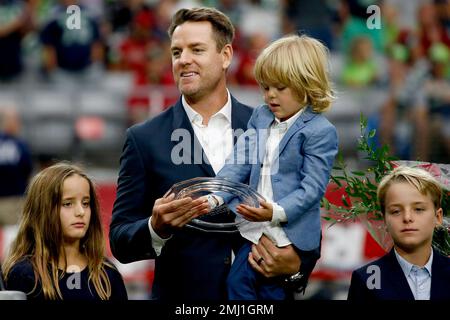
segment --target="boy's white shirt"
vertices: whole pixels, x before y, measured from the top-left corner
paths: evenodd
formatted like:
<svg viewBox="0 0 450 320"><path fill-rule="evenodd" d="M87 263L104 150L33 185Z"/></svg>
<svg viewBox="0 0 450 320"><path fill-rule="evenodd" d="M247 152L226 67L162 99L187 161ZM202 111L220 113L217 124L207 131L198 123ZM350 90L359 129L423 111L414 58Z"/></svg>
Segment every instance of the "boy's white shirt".
<svg viewBox="0 0 450 320"><path fill-rule="evenodd" d="M251 222L246 220L237 226L242 236L256 245L263 234L269 237L276 245L280 247L288 245L292 243L287 237L279 223L287 221L286 213L283 208L273 201L273 191L271 171L274 165L273 160L278 161L279 151L279 145L285 134L301 114L305 108L301 108L298 112L288 119L282 122L276 118L269 128L269 133L266 144L266 151L257 188L257 190L273 207L273 215L271 221L257 222ZM245 220L240 215L236 219Z"/></svg>
<svg viewBox="0 0 450 320"><path fill-rule="evenodd" d="M432 272L433 250L432 250L429 258L426 264L422 267L413 264L408 261L401 256L394 248L395 255L404 274L406 278L410 288L415 300L430 300L431 286Z"/></svg>

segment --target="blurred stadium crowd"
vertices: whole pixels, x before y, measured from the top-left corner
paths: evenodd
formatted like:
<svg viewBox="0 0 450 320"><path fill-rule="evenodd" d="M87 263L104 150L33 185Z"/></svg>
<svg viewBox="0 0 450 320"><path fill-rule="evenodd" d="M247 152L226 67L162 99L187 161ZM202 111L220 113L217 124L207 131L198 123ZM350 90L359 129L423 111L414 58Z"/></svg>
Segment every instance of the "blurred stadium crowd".
<svg viewBox="0 0 450 320"><path fill-rule="evenodd" d="M450 0L385 0L381 1L355 0L176 0L0 0L0 197L9 198L23 195L29 174L58 159L79 161L92 168L101 168L96 174L114 184L125 130L128 126L154 116L175 102L179 95L173 81L171 70L170 43L166 31L173 13L181 7L211 6L218 8L231 18L236 28L233 63L228 72L230 91L240 100L251 105L262 103L260 91L253 77L253 64L260 51L273 40L285 34L300 32L321 39L330 49L330 69L338 97L328 116L338 129L340 140L340 150L353 166L360 166L356 145L359 134L359 116L362 111L369 119L369 128L379 130L373 142L388 145L393 154L401 159L450 163ZM81 29L69 29L66 24L69 15L66 10L69 5L80 5ZM114 199L114 190L106 188L107 208ZM374 22L379 18L380 25L369 29L368 19L371 15ZM376 11L367 12L367 7L376 4L380 10ZM111 169L113 173L104 178L101 169ZM11 163L17 164L13 172Z"/></svg>

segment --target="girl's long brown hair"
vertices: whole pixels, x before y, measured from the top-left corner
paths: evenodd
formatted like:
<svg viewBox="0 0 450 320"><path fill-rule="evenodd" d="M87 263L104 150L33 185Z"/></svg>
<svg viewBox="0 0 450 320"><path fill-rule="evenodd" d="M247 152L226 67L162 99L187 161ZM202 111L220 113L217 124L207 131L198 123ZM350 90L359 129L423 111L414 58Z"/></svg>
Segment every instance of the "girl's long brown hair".
<svg viewBox="0 0 450 320"><path fill-rule="evenodd" d="M88 181L90 189L90 198L91 216L89 226L85 236L80 242L80 252L85 255L88 261L89 280L94 286L95 290L102 300L108 300L111 295L111 285L105 269L105 264L111 265L105 261L105 246L103 232L101 224L99 206L93 182L78 166L63 162L46 168L36 175L28 186L24 208L17 236L11 247L9 255L4 264L4 271L6 282L13 266L24 259L30 259L35 273L35 283L32 293L37 287L39 281L42 286L43 293L46 299L63 299L59 285L59 281L68 266L63 245L63 235L60 217L60 210L62 202L63 183L65 179L73 175L79 175ZM61 276L58 271L58 263L61 256L65 262L65 267Z"/></svg>

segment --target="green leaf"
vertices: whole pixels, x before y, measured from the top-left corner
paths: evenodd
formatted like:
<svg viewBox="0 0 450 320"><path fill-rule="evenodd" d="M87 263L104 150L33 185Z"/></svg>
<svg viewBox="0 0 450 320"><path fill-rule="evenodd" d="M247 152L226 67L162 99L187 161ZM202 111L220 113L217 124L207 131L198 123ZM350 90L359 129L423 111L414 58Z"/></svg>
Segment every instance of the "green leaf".
<svg viewBox="0 0 450 320"><path fill-rule="evenodd" d="M366 128L367 126L367 118L362 114L364 113L360 113L360 124L361 128Z"/></svg>
<svg viewBox="0 0 450 320"><path fill-rule="evenodd" d="M330 203L327 198L323 197L321 201L322 203L322 207L323 207L328 210L330 210Z"/></svg>
<svg viewBox="0 0 450 320"><path fill-rule="evenodd" d="M340 181L338 180L339 179L333 176L331 176L332 181L339 187L342 187L342 185Z"/></svg>
<svg viewBox="0 0 450 320"><path fill-rule="evenodd" d="M366 184L368 188L369 186L369 189L373 190L377 190L377 186L371 183L369 178L368 180L367 178L367 182Z"/></svg>
<svg viewBox="0 0 450 320"><path fill-rule="evenodd" d="M372 129L369 133L369 138L373 138L374 137L376 133L376 129Z"/></svg>
<svg viewBox="0 0 450 320"><path fill-rule="evenodd" d="M342 200L343 204L347 207L351 207L350 206L347 200L345 195L342 196Z"/></svg>

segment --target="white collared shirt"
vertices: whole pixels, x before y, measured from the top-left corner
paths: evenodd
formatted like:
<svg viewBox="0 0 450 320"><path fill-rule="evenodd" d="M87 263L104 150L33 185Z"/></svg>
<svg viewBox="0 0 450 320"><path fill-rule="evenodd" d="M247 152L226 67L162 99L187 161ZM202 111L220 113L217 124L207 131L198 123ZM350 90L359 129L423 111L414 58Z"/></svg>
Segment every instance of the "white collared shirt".
<svg viewBox="0 0 450 320"><path fill-rule="evenodd" d="M209 119L208 125L203 125L203 117L191 107L188 104L183 95L182 100L183 106L192 125L194 132L200 143L215 173L217 174L223 166L227 157L231 152L233 148L233 135L231 123L231 99L230 94L227 89L228 99L225 105L215 114Z"/></svg>
<svg viewBox="0 0 450 320"><path fill-rule="evenodd" d="M290 118L282 122L276 117L269 128L269 132L266 144L266 149L258 185L257 190L261 195L265 197L267 201L271 203L273 207L273 215L271 221L257 222L247 222L239 225L239 229L243 237L256 244L264 233L268 237L279 247L285 246L292 243L287 237L283 230L280 226L280 222L286 222L287 218L283 208L273 201L272 173L278 171L279 151L279 146L281 141L289 129L301 114L304 108L302 108Z"/></svg>
<svg viewBox="0 0 450 320"><path fill-rule="evenodd" d="M207 126L203 124L203 117L188 104L183 95L182 98L182 104L184 109L193 128L194 132L200 143L215 173L217 174L223 166L227 156L231 153L233 146L233 135L231 123L231 97L229 92L227 89L227 101L223 107L215 114L210 119ZM150 217L148 224L152 241L152 246L158 257L161 253L161 251L167 240L171 238L164 239L158 236L151 226L152 217Z"/></svg>
<svg viewBox="0 0 450 320"><path fill-rule="evenodd" d="M422 267L412 264L405 259L400 255L397 252L394 247L395 255L406 278L408 282L410 288L415 300L430 300L431 282L432 272L433 250L432 250L429 258L426 264Z"/></svg>

